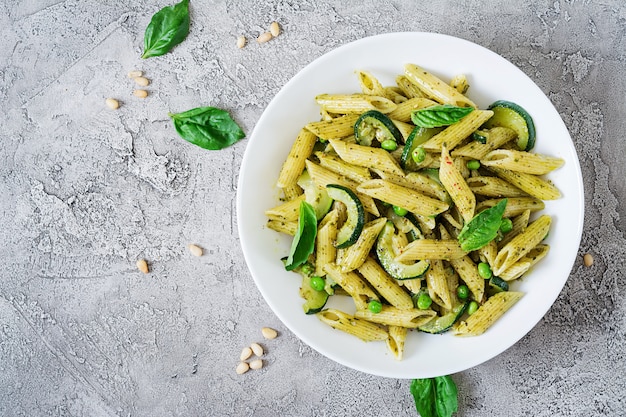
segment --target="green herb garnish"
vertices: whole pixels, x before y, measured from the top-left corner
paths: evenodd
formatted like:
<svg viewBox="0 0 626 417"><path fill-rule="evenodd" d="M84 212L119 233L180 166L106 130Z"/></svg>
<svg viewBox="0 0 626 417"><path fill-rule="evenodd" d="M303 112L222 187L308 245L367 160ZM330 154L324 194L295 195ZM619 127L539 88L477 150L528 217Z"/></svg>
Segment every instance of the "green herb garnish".
<svg viewBox="0 0 626 417"><path fill-rule="evenodd" d="M427 128L431 128L451 125L457 122L474 110L474 107L460 107L449 105L436 105L422 109L414 110L411 115L411 119L416 126Z"/></svg>
<svg viewBox="0 0 626 417"><path fill-rule="evenodd" d="M467 252L476 250L486 245L496 237L501 224L502 219L508 200L504 198L494 206L481 212L465 224L458 236L458 240L463 250Z"/></svg>
<svg viewBox="0 0 626 417"><path fill-rule="evenodd" d="M298 224L298 228L292 242L290 253L285 264L286 270L290 271L305 263L314 250L317 231L317 219L314 208L305 201L301 201L300 206Z"/></svg>
<svg viewBox="0 0 626 417"><path fill-rule="evenodd" d="M421 417L449 417L458 410L458 393L456 385L450 376L440 376L440 377L420 379L413 379L410 389L415 401L416 408Z"/></svg>
<svg viewBox="0 0 626 417"><path fill-rule="evenodd" d="M212 150L218 150L230 146L245 136L243 131L225 110L212 107L200 107L176 114L168 113L169 117L172 118L175 128L179 135L184 139L202 148Z"/></svg>
<svg viewBox="0 0 626 417"><path fill-rule="evenodd" d="M179 44L185 39L189 32L190 21L188 8L189 0L183 0L175 5L165 7L153 15L151 20L145 31L144 40L144 51L141 57L146 58L163 55L168 52L175 46Z"/></svg>

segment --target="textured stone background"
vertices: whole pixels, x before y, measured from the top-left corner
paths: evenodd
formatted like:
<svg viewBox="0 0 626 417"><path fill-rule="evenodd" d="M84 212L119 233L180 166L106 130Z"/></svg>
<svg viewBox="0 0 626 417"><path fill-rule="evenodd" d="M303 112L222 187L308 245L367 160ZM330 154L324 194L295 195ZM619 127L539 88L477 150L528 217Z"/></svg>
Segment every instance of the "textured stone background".
<svg viewBox="0 0 626 417"><path fill-rule="evenodd" d="M514 347L483 365L454 376L460 391L460 416L626 416L626 293L625 184L626 9L622 0L582 1L346 1L192 0L192 25L190 37L166 57L139 60L144 30L152 14L171 1L121 1L0 0L0 344L0 416L415 416L408 381L377 378L339 366L299 342L276 318L255 289L241 254L234 213L237 178L246 140L220 152L203 151L179 139L165 114L208 104L229 109L249 134L268 102L291 77L312 60L338 46L363 37L393 31L433 31L457 36L490 48L516 64L544 90L565 120L579 153L586 190L586 221L580 253L592 252L596 263L588 269L578 260L562 293L545 318ZM241 347L260 338L259 329L266 324L281 330L280 338L266 343L266 368L237 377L234 370ZM275 19L285 31L278 39L261 46L252 41L243 51L235 48L235 37L242 33L253 39ZM125 73L134 68L143 69L152 81L149 98L143 101L129 95L134 86ZM133 266L138 256L151 260L152 273L143 275ZM204 257L194 259L184 247L194 241L207 249ZM119 97L124 104L116 113L103 106L105 96Z"/></svg>

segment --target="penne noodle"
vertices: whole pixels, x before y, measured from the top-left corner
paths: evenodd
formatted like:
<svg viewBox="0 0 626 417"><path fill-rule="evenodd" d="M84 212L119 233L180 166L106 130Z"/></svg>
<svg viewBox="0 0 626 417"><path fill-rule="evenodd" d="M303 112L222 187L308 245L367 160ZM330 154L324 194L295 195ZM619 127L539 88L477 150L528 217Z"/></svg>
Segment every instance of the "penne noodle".
<svg viewBox="0 0 626 417"><path fill-rule="evenodd" d="M376 148L349 143L338 140L329 140L333 148L341 159L351 164L368 168L377 168L387 172L394 173L398 175L403 175L403 172L396 160L388 152L381 148Z"/></svg>
<svg viewBox="0 0 626 417"><path fill-rule="evenodd" d="M442 148L441 163L439 174L440 180L466 223L468 223L474 216L476 205L476 199L470 188L461 174L454 164L445 146Z"/></svg>
<svg viewBox="0 0 626 417"><path fill-rule="evenodd" d="M400 309L410 309L414 308L413 302L411 298L402 288L395 279L390 277L375 259L368 257L363 264L359 267L358 271L384 299L388 301L392 305Z"/></svg>
<svg viewBox="0 0 626 417"><path fill-rule="evenodd" d="M477 311L455 328L455 334L461 336L476 336L482 334L519 300L525 295L521 292L506 291L498 293L489 298L483 305L479 307Z"/></svg>
<svg viewBox="0 0 626 417"><path fill-rule="evenodd" d="M397 105L392 101L385 97L362 94L322 94L315 97L316 102L327 112L341 114L360 114L370 110L376 110L382 113L388 113L396 109Z"/></svg>
<svg viewBox="0 0 626 417"><path fill-rule="evenodd" d="M434 75L426 71L422 68L413 64L406 64L404 74L407 79L418 87L425 95L441 104L448 104L461 107L477 107L471 100L450 86Z"/></svg>
<svg viewBox="0 0 626 417"><path fill-rule="evenodd" d="M422 239L411 242L394 260L404 263L407 263L418 260L433 259L450 260L464 257L467 253L461 249L459 242L455 239Z"/></svg>
<svg viewBox="0 0 626 417"><path fill-rule="evenodd" d="M305 161L311 153L314 145L317 139L315 135L303 128L298 135L281 169L277 183L277 187L284 188L295 185L299 176L300 176L304 169Z"/></svg>
<svg viewBox="0 0 626 417"><path fill-rule="evenodd" d="M315 314L321 321L338 330L340 330L357 337L364 341L388 340L388 333L381 327L371 322L356 318L344 312L334 309L327 309Z"/></svg>
<svg viewBox="0 0 626 417"><path fill-rule="evenodd" d="M354 133L354 124L358 118L358 114L350 114L328 120L324 120L317 122L312 122L306 125L305 128L320 138L325 140L346 138Z"/></svg>
<svg viewBox="0 0 626 417"><path fill-rule="evenodd" d="M415 308L409 309L400 309L396 307L387 305L383 305L381 313L373 313L367 309L356 309L355 317L367 320L371 322L386 325L391 325L415 329L429 321L437 314L432 310L420 310Z"/></svg>
<svg viewBox="0 0 626 417"><path fill-rule="evenodd" d="M551 157L544 155L536 154L514 150L497 149L490 152L480 159L481 164L490 167L495 167L523 173L537 175L544 175L562 166L565 160L559 158Z"/></svg>
<svg viewBox="0 0 626 417"><path fill-rule="evenodd" d="M548 234L551 222L551 217L546 215L542 215L528 226L524 231L516 236L499 251L492 266L493 272L496 276L505 271L539 244Z"/></svg>
<svg viewBox="0 0 626 417"><path fill-rule="evenodd" d="M493 112L489 110L474 110L458 122L449 126L421 145L428 151L433 152L440 152L444 144L448 149L452 149L459 145L465 139L469 136L492 116Z"/></svg>
<svg viewBox="0 0 626 417"><path fill-rule="evenodd" d="M535 175L518 172L495 167L490 167L489 169L495 172L498 176L524 191L531 196L541 200L551 200L558 199L561 195L560 191L553 185L549 182Z"/></svg>
<svg viewBox="0 0 626 417"><path fill-rule="evenodd" d="M357 191L390 204L403 208L413 213L425 216L434 216L446 210L449 206L448 204L432 198L408 188L380 179L375 179L360 184L357 188Z"/></svg>

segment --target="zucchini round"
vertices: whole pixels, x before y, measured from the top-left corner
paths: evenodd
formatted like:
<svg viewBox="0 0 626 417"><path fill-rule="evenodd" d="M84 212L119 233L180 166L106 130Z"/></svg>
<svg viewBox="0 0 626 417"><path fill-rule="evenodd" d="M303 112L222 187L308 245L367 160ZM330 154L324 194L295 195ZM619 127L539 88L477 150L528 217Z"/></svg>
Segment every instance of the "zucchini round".
<svg viewBox="0 0 626 417"><path fill-rule="evenodd" d="M419 331L435 334L443 333L449 330L453 325L464 313L469 303L470 302L465 302L454 306L450 312L440 317L434 319L421 326L417 327Z"/></svg>
<svg viewBox="0 0 626 417"><path fill-rule="evenodd" d="M531 150L534 146L536 137L536 133L534 123L528 112L516 103L503 100L499 100L490 105L488 109L493 111L494 115L482 126L486 128L491 128L496 126L509 128L513 130L517 133L517 145L520 150L527 151Z"/></svg>
<svg viewBox="0 0 626 417"><path fill-rule="evenodd" d="M302 274L302 283L300 289L300 295L305 301L303 305L303 309L306 314L313 314L317 313L321 311L325 305L330 295L324 290L318 291L311 287L311 277L304 274Z"/></svg>
<svg viewBox="0 0 626 417"><path fill-rule="evenodd" d="M406 170L412 171L416 171L418 167L412 157L413 151L419 146L443 130L443 128L425 128L416 126L411 132L405 144L400 161L401 167Z"/></svg>
<svg viewBox="0 0 626 417"><path fill-rule="evenodd" d="M329 197L325 188L321 188L316 185L311 178L308 171L304 170L300 177L298 178L297 183L304 191L306 202L310 204L315 210L317 221L321 220L329 211L332 205L333 199Z"/></svg>
<svg viewBox="0 0 626 417"><path fill-rule="evenodd" d="M419 261L413 264L404 264L394 260L395 256L392 244L392 238L395 228L392 222L388 221L383 228L377 239L376 248L376 253L383 269L392 277L399 280L419 278L427 271L430 265L429 261L423 260Z"/></svg>
<svg viewBox="0 0 626 417"><path fill-rule="evenodd" d="M350 246L356 242L362 232L365 221L365 215L362 203L352 190L343 186L335 184L329 184L326 188L328 195L334 200L339 201L346 205L347 209L347 219L337 233L337 241L335 246L338 248L345 248Z"/></svg>
<svg viewBox="0 0 626 417"><path fill-rule="evenodd" d="M509 286L508 282L505 281L499 277L495 276L492 276L489 281L490 288L491 292L495 293L500 292L507 291L509 290Z"/></svg>
<svg viewBox="0 0 626 417"><path fill-rule="evenodd" d="M362 114L355 123L354 128L354 134L357 143L364 146L371 146L375 138L380 144L386 140L392 140L397 143L401 143L402 139L401 133L388 116L376 110L371 110Z"/></svg>

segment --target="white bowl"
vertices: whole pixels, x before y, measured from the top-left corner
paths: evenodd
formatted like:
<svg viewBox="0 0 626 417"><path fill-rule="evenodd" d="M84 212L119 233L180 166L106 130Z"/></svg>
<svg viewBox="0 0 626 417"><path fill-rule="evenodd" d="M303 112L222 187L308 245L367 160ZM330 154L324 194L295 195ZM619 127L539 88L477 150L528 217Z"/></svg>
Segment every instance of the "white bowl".
<svg viewBox="0 0 626 417"><path fill-rule="evenodd" d="M564 286L576 257L582 231L584 211L583 185L579 162L569 134L557 111L536 84L514 65L495 53L468 41L444 35L428 33L396 33L365 38L340 47L315 60L290 80L273 99L259 120L249 140L240 171L237 200L238 229L245 258L256 285L271 308L287 327L302 340L323 355L346 366L375 375L396 378L424 378L460 372L495 357L526 335L547 312ZM298 290L302 278L297 274L285 271L280 258L288 254L291 240L266 227L265 210L278 204L279 193L275 185L282 164L299 130L310 121L319 120L319 109L313 98L320 93L348 93L360 91L354 71L358 69L370 71L385 85L393 85L396 75L401 74L405 63L414 63L447 80L460 73L467 75L470 86L468 95L481 109L500 99L515 102L525 108L534 119L537 133L535 152L563 158L566 164L548 176L564 195L559 200L546 202L544 213L553 216L552 226L547 242L551 247L548 256L518 282L512 285L512 289L526 292L525 296L484 334L477 337L458 337L448 333L439 336L409 331L403 361L395 361L383 341L366 343L355 337L329 327L314 316L304 315Z"/></svg>

